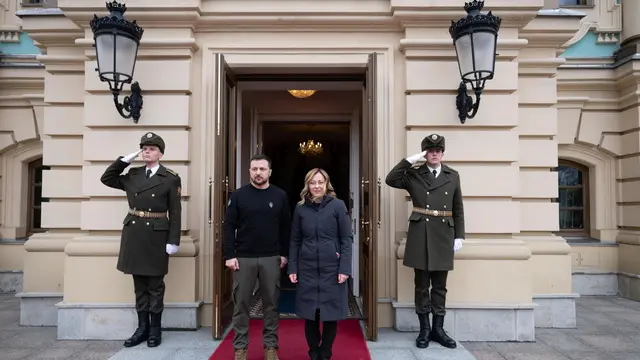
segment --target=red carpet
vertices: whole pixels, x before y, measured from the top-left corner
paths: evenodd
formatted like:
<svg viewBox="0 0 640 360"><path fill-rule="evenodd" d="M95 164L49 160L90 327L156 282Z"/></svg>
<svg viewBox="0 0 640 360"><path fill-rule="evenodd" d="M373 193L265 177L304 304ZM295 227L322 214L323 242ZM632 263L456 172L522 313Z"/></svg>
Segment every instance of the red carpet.
<svg viewBox="0 0 640 360"><path fill-rule="evenodd" d="M338 321L338 333L334 343L332 360L371 360L364 336L357 318ZM279 338L279 348L278 355L280 360L301 360L308 359L308 347L304 335L304 320L298 319L280 319L278 332ZM250 320L248 360L264 360L262 337L262 320ZM233 340L234 332L231 330L208 360L230 360L234 358Z"/></svg>

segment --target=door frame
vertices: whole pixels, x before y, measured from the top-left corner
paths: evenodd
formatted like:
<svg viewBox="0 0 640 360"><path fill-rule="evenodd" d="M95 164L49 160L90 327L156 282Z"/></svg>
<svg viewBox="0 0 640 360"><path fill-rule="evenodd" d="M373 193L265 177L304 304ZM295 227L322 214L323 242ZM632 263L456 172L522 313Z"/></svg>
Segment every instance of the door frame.
<svg viewBox="0 0 640 360"><path fill-rule="evenodd" d="M200 155L194 157L194 165L201 164L199 189L201 194L206 197L209 185L208 178L215 171L210 154L215 140L207 130L216 122L211 103L212 96L215 92L213 59L217 53L224 54L227 63L231 69L242 68L245 74L249 68L262 69L295 69L297 73L306 68L366 68L369 54L376 52L378 60L376 137L378 145L377 164L378 176L382 178L395 164L398 156L405 156L406 147L388 139L395 139L395 133L404 129L396 124L393 119L401 117L403 112L395 110L396 93L394 84L397 72L395 62L396 53L395 40L369 43L350 43L331 45L298 46L293 50L283 47L255 46L241 43L231 42L222 44L213 42L202 45L203 53L202 61L203 77L202 90L200 94L202 107L200 114L202 130L200 137ZM377 303L390 306L396 290L391 283L395 281L396 267L395 252L398 242L396 235L395 212L396 197L401 197L387 187L383 187L380 195L382 202L390 205L381 207L381 227L377 229L379 240L378 244L379 254L389 255L379 259L377 271L387 274L387 281L378 285ZM213 267L209 260L213 253L213 240L208 223L208 214L210 203L206 201L196 201L193 206L199 215L198 228L192 232L200 238L200 253L204 258L200 262L201 272L200 288L205 306L213 306L213 279L209 278ZM403 85L405 80L400 78L399 82ZM243 117L240 111L237 118ZM241 99L241 92L236 95Z"/></svg>

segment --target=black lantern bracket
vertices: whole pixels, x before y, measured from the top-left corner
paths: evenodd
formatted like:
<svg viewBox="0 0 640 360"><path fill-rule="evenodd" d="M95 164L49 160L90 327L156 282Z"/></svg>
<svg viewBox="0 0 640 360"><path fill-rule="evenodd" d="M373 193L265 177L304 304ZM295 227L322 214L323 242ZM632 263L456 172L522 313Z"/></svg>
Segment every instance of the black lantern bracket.
<svg viewBox="0 0 640 360"><path fill-rule="evenodd" d="M126 119L133 119L133 122L137 124L141 116L141 111L143 107L143 99L141 87L137 81L132 83L133 71L135 67L135 60L130 74L120 72L115 67L117 60L117 55L115 47L115 43L119 37L131 39L136 42L136 57L137 55L137 47L144 31L135 21L129 21L124 18L124 14L127 9L125 4L118 3L117 1L106 2L106 7L109 12L109 15L99 18L94 13L94 17L90 22L90 26L94 34L94 42L93 47L96 48L96 56L98 60L98 67L94 69L98 73L100 81L108 83L109 89L113 96L114 105L120 116ZM97 45L97 38L104 35L113 36L114 40L113 59L114 70L107 73L101 72L100 63ZM119 98L125 84L131 84L130 88L131 94L124 97L123 102L120 103ZM105 74L109 74L108 78Z"/></svg>
<svg viewBox="0 0 640 360"><path fill-rule="evenodd" d="M501 19L493 15L491 11L485 14L480 13L484 5L484 1L480 0L472 0L474 1L465 2L464 9L467 15L456 22L452 22L449 31L456 47L456 41L462 37L466 36L470 38L469 42L470 46L468 54L471 58L473 70L467 72L463 70L460 63L461 59L458 57L458 65L459 65L462 79L457 90L456 105L460 122L464 124L467 119L472 119L477 115L480 104L481 96L485 86L486 80L491 80L494 76L493 68L489 71L486 69L476 69L476 52L481 50L474 47L474 33L484 32L493 34L494 38L494 52L497 38L497 34L501 23ZM493 55L493 64L495 65L495 52ZM473 95L468 94L469 89L473 91ZM468 89L467 83L472 88ZM457 46L455 51L458 52ZM475 95L475 102L473 98Z"/></svg>

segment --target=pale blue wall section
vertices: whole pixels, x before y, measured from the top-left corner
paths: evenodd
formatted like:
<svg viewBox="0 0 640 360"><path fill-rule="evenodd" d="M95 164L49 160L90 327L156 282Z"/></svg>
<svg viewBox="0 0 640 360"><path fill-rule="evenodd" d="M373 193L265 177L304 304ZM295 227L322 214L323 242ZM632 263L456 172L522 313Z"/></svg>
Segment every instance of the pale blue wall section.
<svg viewBox="0 0 640 360"><path fill-rule="evenodd" d="M3 54L12 55L28 55L39 54L41 53L40 49L35 46L33 40L24 32L20 34L20 43L0 43L0 50Z"/></svg>
<svg viewBox="0 0 640 360"><path fill-rule="evenodd" d="M559 56L567 58L584 58L607 57L612 57L614 53L619 47L619 43L609 44L597 44L597 35L590 30L584 37L577 42L573 44L562 54Z"/></svg>

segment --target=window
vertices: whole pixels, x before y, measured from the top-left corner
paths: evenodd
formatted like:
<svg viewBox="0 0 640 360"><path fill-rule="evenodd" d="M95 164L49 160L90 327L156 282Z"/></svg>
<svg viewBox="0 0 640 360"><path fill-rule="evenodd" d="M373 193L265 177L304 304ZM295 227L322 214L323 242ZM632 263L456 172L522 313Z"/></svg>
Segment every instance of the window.
<svg viewBox="0 0 640 360"><path fill-rule="evenodd" d="M39 232L43 232L47 230L41 228L41 217L42 213L41 208L42 203L49 200L42 197L42 187L43 171L49 168L42 165L42 157L29 163L28 168L29 189L27 217L27 227L28 235Z"/></svg>
<svg viewBox="0 0 640 360"><path fill-rule="evenodd" d="M593 6L593 1L591 0L559 0L557 4L561 7L572 6Z"/></svg>
<svg viewBox="0 0 640 360"><path fill-rule="evenodd" d="M22 0L22 6L42 6L44 1L45 0Z"/></svg>
<svg viewBox="0 0 640 360"><path fill-rule="evenodd" d="M589 226L589 192L588 181L589 177L588 168L579 164L567 161L560 160L557 168L559 196L556 200L559 204L559 228L561 233L579 236L581 235L588 236L590 231Z"/></svg>

